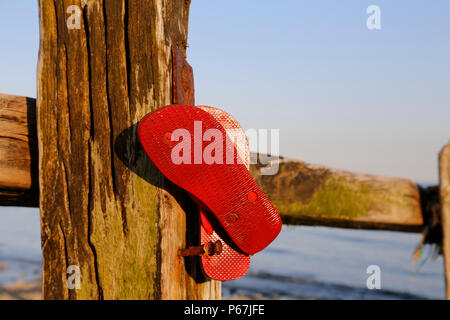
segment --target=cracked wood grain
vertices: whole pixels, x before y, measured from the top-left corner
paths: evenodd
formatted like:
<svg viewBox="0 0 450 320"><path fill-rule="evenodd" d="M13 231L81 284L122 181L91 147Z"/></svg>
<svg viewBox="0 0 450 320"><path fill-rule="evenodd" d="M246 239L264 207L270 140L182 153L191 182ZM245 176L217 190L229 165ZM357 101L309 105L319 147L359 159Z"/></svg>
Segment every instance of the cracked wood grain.
<svg viewBox="0 0 450 320"><path fill-rule="evenodd" d="M178 249L190 242L189 227L192 202L183 191L166 181L143 152L136 135L137 124L144 115L172 102L172 48L180 43L186 43L189 3L183 0L170 1L130 0L105 1L99 0L75 1L39 0L41 37L38 70L37 118L39 145L39 174L43 268L43 289L45 299L220 299L220 284L205 280L199 281L198 265L177 255ZM81 290L68 290L66 282L66 267L77 264L81 270ZM66 27L68 5L78 5L82 10L80 29L70 29Z"/></svg>

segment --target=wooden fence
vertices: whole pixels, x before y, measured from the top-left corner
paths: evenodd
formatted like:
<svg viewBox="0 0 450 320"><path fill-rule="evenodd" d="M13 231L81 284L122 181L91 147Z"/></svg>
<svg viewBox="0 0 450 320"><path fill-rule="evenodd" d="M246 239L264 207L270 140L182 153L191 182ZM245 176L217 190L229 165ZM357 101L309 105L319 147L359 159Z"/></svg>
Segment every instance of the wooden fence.
<svg viewBox="0 0 450 320"><path fill-rule="evenodd" d="M170 103L195 103L192 69L184 59L188 27L189 1L177 0L165 3L147 0L111 1L72 1L81 11L79 28L67 28L67 1L39 0L41 37L38 70L38 86L37 99L0 94L0 205L40 207L43 260L43 294L46 299L218 299L221 294L220 282L206 279L202 276L197 259L178 256L178 250L194 242L198 235L198 221L192 217L195 206L186 193L166 180L147 159L136 137L136 123L147 113ZM450 143L440 154L440 186L423 189L411 181L342 171L280 157L278 174L270 176L259 175L263 164L252 164L251 172L258 183L276 206L286 224L316 225L418 232L442 218L447 297L450 297ZM79 265L82 271L82 290L69 290L65 282L68 265Z"/></svg>

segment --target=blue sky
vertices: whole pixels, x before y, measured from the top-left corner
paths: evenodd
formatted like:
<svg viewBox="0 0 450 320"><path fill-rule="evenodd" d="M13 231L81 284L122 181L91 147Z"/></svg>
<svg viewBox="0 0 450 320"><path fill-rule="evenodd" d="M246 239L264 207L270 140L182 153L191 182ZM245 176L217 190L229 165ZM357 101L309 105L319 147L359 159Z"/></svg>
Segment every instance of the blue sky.
<svg viewBox="0 0 450 320"><path fill-rule="evenodd" d="M197 103L219 107L234 115L245 128L280 128L281 154L306 161L354 171L409 178L421 182L437 182L437 155L440 149L450 138L450 0L418 1L367 1L361 0L325 1L263 0L227 1L193 0L191 6L188 59L194 69ZM38 25L37 0L0 1L0 92L36 97L35 78L39 34ZM366 8L373 3L381 8L381 30L367 30L366 25Z"/></svg>

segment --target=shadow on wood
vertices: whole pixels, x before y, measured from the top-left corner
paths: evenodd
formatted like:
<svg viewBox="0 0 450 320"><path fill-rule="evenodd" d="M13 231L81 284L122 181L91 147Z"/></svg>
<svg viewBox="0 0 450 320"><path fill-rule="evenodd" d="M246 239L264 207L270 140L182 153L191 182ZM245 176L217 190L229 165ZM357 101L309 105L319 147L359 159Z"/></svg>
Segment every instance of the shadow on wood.
<svg viewBox="0 0 450 320"><path fill-rule="evenodd" d="M114 152L123 163L127 167L138 176L157 188L164 190L174 198L186 214L186 246L194 246L198 245L199 233L199 218L195 202L188 196L187 192L180 188L164 177L145 152L137 137L137 133L138 123L121 132L114 141ZM184 257L185 261L186 271L199 283L209 281L200 270L200 258L196 256ZM138 141L130 150L130 141Z"/></svg>

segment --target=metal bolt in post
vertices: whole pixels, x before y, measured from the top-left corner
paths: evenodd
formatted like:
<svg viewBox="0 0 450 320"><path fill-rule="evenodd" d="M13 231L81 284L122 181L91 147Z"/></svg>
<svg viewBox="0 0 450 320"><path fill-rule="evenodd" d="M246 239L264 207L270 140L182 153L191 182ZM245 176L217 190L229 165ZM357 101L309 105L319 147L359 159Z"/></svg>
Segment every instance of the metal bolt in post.
<svg viewBox="0 0 450 320"><path fill-rule="evenodd" d="M201 256L206 254L211 256L215 254L220 254L222 251L222 241L218 240L214 242L211 241L200 246L193 246L186 248L180 250L180 255L183 256Z"/></svg>

